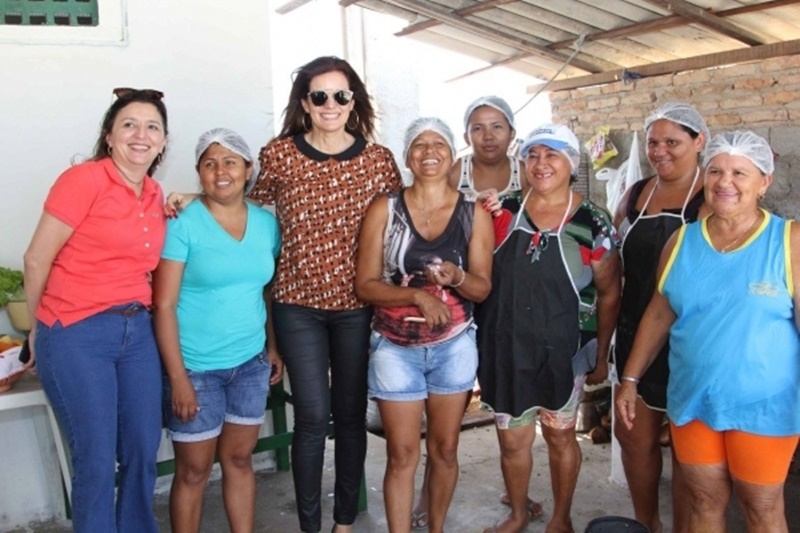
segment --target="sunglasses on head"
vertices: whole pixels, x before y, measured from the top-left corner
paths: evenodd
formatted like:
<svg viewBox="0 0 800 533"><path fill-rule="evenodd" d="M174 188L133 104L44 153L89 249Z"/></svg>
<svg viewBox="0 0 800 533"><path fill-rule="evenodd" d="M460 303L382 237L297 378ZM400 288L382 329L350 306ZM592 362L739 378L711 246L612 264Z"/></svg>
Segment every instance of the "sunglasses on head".
<svg viewBox="0 0 800 533"><path fill-rule="evenodd" d="M162 91L151 89L137 89L126 87L121 88L116 88L112 91L115 96L120 99L127 98L132 98L140 95L155 100L160 100L164 97L164 93Z"/></svg>
<svg viewBox="0 0 800 533"><path fill-rule="evenodd" d="M308 92L308 97L314 106L323 106L328 101L329 93L323 90ZM348 104L352 100L354 95L353 91L347 90L338 90L331 93L337 104L344 106Z"/></svg>

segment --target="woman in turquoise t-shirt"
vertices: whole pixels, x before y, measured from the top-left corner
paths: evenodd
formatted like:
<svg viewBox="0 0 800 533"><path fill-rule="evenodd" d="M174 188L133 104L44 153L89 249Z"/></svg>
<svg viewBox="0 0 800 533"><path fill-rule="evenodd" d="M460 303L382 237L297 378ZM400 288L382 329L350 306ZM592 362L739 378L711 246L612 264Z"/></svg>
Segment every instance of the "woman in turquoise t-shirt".
<svg viewBox="0 0 800 533"><path fill-rule="evenodd" d="M263 292L272 279L280 246L278 222L270 212L245 202L245 190L257 174L250 150L244 140L233 131L219 128L203 133L196 148L197 168L203 190L200 200L189 205L177 219L170 220L164 250L154 278L155 331L164 366L164 412L175 455L176 469L170 496L170 518L173 531L199 531L203 494L216 454L219 458L225 481L222 491L231 531L253 531L256 483L250 458L263 420L269 385L282 379L283 365L276 349Z"/></svg>
<svg viewBox="0 0 800 533"><path fill-rule="evenodd" d="M637 384L668 338L670 347L667 409L674 448L692 504L687 528L691 531L725 531L727 503L734 488L750 531L788 531L784 510L784 485L800 434L800 295L796 281L800 276L800 226L758 207L771 182L774 169L773 153L767 141L747 130L718 134L708 145L705 167L705 202L713 213L700 221L682 227L667 241L658 268L658 285L639 326L624 372L616 402L622 420L630 430L636 421Z"/></svg>

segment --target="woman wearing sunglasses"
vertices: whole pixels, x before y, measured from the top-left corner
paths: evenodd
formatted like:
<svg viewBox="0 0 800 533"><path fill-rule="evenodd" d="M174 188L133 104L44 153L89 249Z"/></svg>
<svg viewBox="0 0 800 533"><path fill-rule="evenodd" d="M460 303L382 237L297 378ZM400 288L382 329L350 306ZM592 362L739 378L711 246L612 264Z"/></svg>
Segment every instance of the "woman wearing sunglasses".
<svg viewBox="0 0 800 533"><path fill-rule="evenodd" d="M117 100L106 110L92 160L71 167L58 178L45 201L44 210L25 255L25 289L30 313L38 319L30 333L32 356L36 356L42 385L66 435L72 456L72 519L75 532L158 532L152 508L156 471L156 457L161 435L161 367L149 313L151 302L150 272L157 266L165 235L162 188L151 178L163 156L167 139L167 113L159 90L116 89ZM115 509L116 471L120 474Z"/></svg>
<svg viewBox="0 0 800 533"><path fill-rule="evenodd" d="M262 170L250 197L275 206L282 232L283 246L272 293L274 323L278 348L286 364L292 390L295 422L292 461L300 529L305 532L321 531L321 481L326 434L332 413L336 433L335 448L334 531L350 532L357 513L357 502L366 451L365 419L367 396L367 367L372 309L357 299L354 291L356 242L366 210L376 196L401 188L400 174L390 150L368 140L373 133L374 112L364 84L347 61L334 57L320 57L297 69L280 134L260 151Z"/></svg>

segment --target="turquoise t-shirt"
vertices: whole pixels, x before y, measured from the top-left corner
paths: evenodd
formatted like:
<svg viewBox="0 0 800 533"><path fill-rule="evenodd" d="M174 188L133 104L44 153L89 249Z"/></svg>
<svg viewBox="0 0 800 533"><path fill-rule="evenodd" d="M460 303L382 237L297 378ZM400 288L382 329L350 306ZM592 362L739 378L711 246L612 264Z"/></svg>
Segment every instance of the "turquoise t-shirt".
<svg viewBox="0 0 800 533"><path fill-rule="evenodd" d="M161 257L168 260L185 263L177 310L180 343L185 366L188 370L203 371L233 368L245 362L264 350L266 338L266 308L263 297L263 289L272 279L280 246L280 235L277 220L270 212L249 204L245 234L241 241L237 241L219 225L200 200L190 204L179 217L168 221L166 241Z"/></svg>
<svg viewBox="0 0 800 533"><path fill-rule="evenodd" d="M659 289L666 298L677 317L670 331L669 378L667 404L668 417L679 426L698 419L716 431L737 430L768 436L786 436L800 433L800 336L794 319L793 284L789 251L789 223L765 211L764 220L754 235L738 248L722 254L711 246L706 228L708 218L682 227L679 231L677 242L663 275Z"/></svg>

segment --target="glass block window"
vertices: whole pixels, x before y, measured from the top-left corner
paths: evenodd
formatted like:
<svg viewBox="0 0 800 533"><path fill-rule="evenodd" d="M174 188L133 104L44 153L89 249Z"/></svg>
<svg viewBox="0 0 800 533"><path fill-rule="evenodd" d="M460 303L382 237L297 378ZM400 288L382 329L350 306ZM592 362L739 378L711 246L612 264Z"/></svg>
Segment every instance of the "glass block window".
<svg viewBox="0 0 800 533"><path fill-rule="evenodd" d="M17 26L98 26L99 22L98 0L0 0L0 25Z"/></svg>

